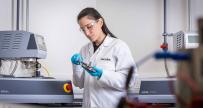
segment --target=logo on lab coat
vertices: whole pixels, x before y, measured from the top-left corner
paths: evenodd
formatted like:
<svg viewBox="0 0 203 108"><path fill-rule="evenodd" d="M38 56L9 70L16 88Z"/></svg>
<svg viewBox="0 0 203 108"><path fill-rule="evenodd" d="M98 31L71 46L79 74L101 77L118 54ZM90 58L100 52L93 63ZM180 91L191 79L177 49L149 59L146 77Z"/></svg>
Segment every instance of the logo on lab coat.
<svg viewBox="0 0 203 108"><path fill-rule="evenodd" d="M102 58L99 60L110 61L112 60L109 58Z"/></svg>

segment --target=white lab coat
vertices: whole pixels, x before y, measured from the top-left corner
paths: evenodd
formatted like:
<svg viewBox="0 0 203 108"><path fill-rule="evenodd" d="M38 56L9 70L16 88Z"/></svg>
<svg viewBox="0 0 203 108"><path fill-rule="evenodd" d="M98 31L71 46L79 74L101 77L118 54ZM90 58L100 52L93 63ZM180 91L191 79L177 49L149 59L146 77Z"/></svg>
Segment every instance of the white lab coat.
<svg viewBox="0 0 203 108"><path fill-rule="evenodd" d="M132 65L135 65L135 63L129 48L128 47L122 40L116 38L112 38L108 34L104 41L96 51L94 54L94 49L92 43L89 43L82 48L80 52L82 56L85 63L88 63L92 65L92 66L96 66L102 69L103 73L100 79L98 79L92 76L82 68L78 65L73 65L73 81L74 85L80 88L84 88L83 99L83 108L115 108L120 100L121 96L125 95L125 83L129 69ZM131 80L132 83L135 80Z"/></svg>

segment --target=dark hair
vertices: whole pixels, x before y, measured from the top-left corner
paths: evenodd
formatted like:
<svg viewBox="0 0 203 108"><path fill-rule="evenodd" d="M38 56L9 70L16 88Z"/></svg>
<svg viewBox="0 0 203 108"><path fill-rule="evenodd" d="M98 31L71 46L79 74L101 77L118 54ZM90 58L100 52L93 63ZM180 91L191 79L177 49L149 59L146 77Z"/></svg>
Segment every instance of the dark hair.
<svg viewBox="0 0 203 108"><path fill-rule="evenodd" d="M104 19L101 15L96 9L90 7L86 7L88 8L84 8L78 15L77 20L78 21L83 17L87 16L95 20L97 20L101 18L103 19L103 23L102 30L106 35L108 34L112 37L116 38L114 34L112 34L106 25Z"/></svg>

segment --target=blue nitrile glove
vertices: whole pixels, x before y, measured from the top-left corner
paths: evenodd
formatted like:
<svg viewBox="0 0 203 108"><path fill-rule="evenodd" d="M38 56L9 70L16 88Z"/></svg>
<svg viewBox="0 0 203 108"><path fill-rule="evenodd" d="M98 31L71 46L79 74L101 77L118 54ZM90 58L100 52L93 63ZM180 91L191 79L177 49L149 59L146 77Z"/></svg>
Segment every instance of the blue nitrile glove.
<svg viewBox="0 0 203 108"><path fill-rule="evenodd" d="M98 78L98 79L102 76L103 70L95 66L91 67L96 71L93 71L85 69L89 74L93 76Z"/></svg>
<svg viewBox="0 0 203 108"><path fill-rule="evenodd" d="M79 54L78 53L74 54L71 58L71 62L76 65L80 65L80 64L83 60L82 56Z"/></svg>

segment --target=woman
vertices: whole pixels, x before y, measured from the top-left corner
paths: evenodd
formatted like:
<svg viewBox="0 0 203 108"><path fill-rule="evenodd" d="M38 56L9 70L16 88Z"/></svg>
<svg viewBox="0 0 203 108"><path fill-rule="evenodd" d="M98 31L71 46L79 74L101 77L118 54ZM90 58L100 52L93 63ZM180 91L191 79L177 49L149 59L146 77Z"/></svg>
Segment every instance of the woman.
<svg viewBox="0 0 203 108"><path fill-rule="evenodd" d="M81 30L82 30L85 35L91 42L81 48L80 54L74 54L71 59L73 66L73 81L74 85L80 88L84 88L83 101L83 108L115 108L120 100L121 96L125 95L125 83L129 68L134 65L134 61L129 48L123 41L117 38L110 32L105 23L104 18L100 15L96 9L92 8L84 8L79 14L77 20ZM93 66L93 70L90 70L80 65L85 65L82 63L86 63L89 65Z"/></svg>

